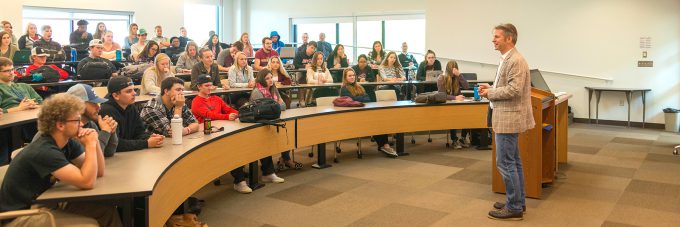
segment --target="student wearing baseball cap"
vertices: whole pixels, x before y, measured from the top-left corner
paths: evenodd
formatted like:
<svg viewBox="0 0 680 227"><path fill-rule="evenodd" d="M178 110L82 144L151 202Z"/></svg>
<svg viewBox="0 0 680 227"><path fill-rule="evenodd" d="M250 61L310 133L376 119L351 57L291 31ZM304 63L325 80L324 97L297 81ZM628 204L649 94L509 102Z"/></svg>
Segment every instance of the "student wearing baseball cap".
<svg viewBox="0 0 680 227"><path fill-rule="evenodd" d="M137 43L132 44L130 48L131 50L131 56L133 59L137 57L144 49L145 48L148 41L147 38L147 32L145 28L140 28L138 31L137 37L138 39Z"/></svg>
<svg viewBox="0 0 680 227"><path fill-rule="evenodd" d="M69 74L64 70L60 68L53 64L46 65L45 63L47 62L47 58L49 55L45 49L41 47L34 47L31 51L31 60L33 63L32 65L28 66L25 72L24 76L30 75L32 74L32 70L39 68L45 65L55 70L59 73L60 77L59 81L60 80L64 80L68 78Z"/></svg>
<svg viewBox="0 0 680 227"><path fill-rule="evenodd" d="M109 61L109 60L102 57L103 51L103 41L102 41L98 39L94 39L89 42L89 46L90 54L89 56L81 60L78 64L76 74L77 72L80 76L81 75L81 71L83 67L87 64L91 62L103 62L107 63L113 72L111 76L112 77L116 76L118 74L115 72L116 68L115 65Z"/></svg>
<svg viewBox="0 0 680 227"><path fill-rule="evenodd" d="M117 76L110 79L107 86L108 93L106 97L109 101L102 103L99 115L105 117L110 116L119 124L117 128L117 135L119 142L116 151L118 152L138 150L149 148L160 147L163 142L163 136L155 134L148 135L145 131L145 126L140 116L140 111L135 104L135 95L134 86L130 78L122 76Z"/></svg>

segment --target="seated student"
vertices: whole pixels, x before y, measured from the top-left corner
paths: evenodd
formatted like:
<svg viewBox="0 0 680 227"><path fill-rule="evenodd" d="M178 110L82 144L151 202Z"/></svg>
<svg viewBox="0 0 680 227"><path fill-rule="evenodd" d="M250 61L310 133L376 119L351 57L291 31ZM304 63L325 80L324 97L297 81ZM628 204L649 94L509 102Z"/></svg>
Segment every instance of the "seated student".
<svg viewBox="0 0 680 227"><path fill-rule="evenodd" d="M280 54L280 48L285 46L284 42L283 42L280 40L281 36L279 35L277 31L273 31L270 33L270 37L272 42L272 49L276 51L276 52Z"/></svg>
<svg viewBox="0 0 680 227"><path fill-rule="evenodd" d="M409 70L406 70L406 75L410 78L413 76L411 71L416 69L418 68L418 64L415 58L412 54L408 52L408 45L405 41L402 44L402 51L398 56L399 61L402 66L405 67L409 67Z"/></svg>
<svg viewBox="0 0 680 227"><path fill-rule="evenodd" d="M401 65L397 59L396 52L390 51L386 56L385 60L382 63L379 68L379 74L378 81L394 82L403 81L405 80L405 73L403 70ZM381 89L392 89L396 91L398 98L400 95L401 85L385 85L387 86L381 86L380 90Z"/></svg>
<svg viewBox="0 0 680 227"><path fill-rule="evenodd" d="M243 48L238 51L240 51L244 52L246 55L246 57L250 58L254 57L254 53L252 44L251 43L249 38L249 34L247 32L243 32L239 40L240 43L243 44Z"/></svg>
<svg viewBox="0 0 680 227"><path fill-rule="evenodd" d="M18 48L16 36L13 33L13 28L12 24L8 21L2 21L0 22L2 25L3 31L9 34L10 34L11 40L10 44Z"/></svg>
<svg viewBox="0 0 680 227"><path fill-rule="evenodd" d="M35 24L29 22L27 26L26 34L20 37L18 41L19 49L22 50L31 50L33 47L34 42L40 40L40 36L37 32L37 28Z"/></svg>
<svg viewBox="0 0 680 227"><path fill-rule="evenodd" d="M272 73L273 77L274 84L278 86L283 85L292 85L292 80L285 68L282 65L281 59L277 56L272 57L267 61L271 62L265 67ZM290 94L289 90L280 91L282 98L286 104L286 108L290 110L290 105L291 101Z"/></svg>
<svg viewBox="0 0 680 227"><path fill-rule="evenodd" d="M191 69L198 63L200 62L200 58L198 54L198 47L196 43L192 41L189 41L185 47L185 51L181 54L180 55L177 61L176 68L176 73L191 73Z"/></svg>
<svg viewBox="0 0 680 227"><path fill-rule="evenodd" d="M345 49L343 45L341 44L337 44L336 46L327 58L327 67L337 69L341 68L345 68L349 66L349 62L345 53ZM341 81L342 76L342 72L340 71L332 71L331 74L333 77L335 81Z"/></svg>
<svg viewBox="0 0 680 227"><path fill-rule="evenodd" d="M107 31L104 33L103 42L103 52L104 52L102 56L107 59L114 60L116 59L116 52L117 50L121 50L121 46L117 43L113 41L113 32L111 31Z"/></svg>
<svg viewBox="0 0 680 227"><path fill-rule="evenodd" d="M384 61L386 53L383 49L382 43L379 41L375 41L373 44L372 50L368 53L368 57L369 65L374 69L378 69L380 64Z"/></svg>
<svg viewBox="0 0 680 227"><path fill-rule="evenodd" d="M308 38L309 40L308 32L307 34L306 32L301 35L302 43L303 44L298 44L298 47L296 51L296 54L302 51L304 51L306 50L306 46L308 43Z"/></svg>
<svg viewBox="0 0 680 227"><path fill-rule="evenodd" d="M259 71L263 69L268 64L267 60L272 57L275 56L279 56L278 52L277 52L272 49L272 42L271 38L265 36L262 40L263 47L257 51L256 51L254 60L253 67L255 71Z"/></svg>
<svg viewBox="0 0 680 227"><path fill-rule="evenodd" d="M117 75L118 74L114 71L116 70L115 64L114 66L108 59L102 58L103 50L103 43L102 41L97 39L93 39L90 43L89 45L90 55L86 57L79 62L77 66L77 74L78 72L79 76L82 71L80 70L87 64L91 62L103 62L107 63L112 70L113 71L112 76L112 77Z"/></svg>
<svg viewBox="0 0 680 227"><path fill-rule="evenodd" d="M9 166L0 190L0 212L28 209L35 205L33 201L41 194L50 188L57 180L64 184L68 184L80 189L88 190L94 188L97 178L104 176L105 164L104 157L98 142L98 135L95 130L82 128L81 115L85 108L82 100L70 94L61 93L52 96L46 100L38 115L37 119L41 136L27 146L14 158ZM115 206L106 206L93 203L81 203L71 203L48 210L50 214L42 214L18 217L12 220L4 220L2 224L9 226L49 226L50 221L53 217L58 226L67 225L84 225L123 226Z"/></svg>
<svg viewBox="0 0 680 227"><path fill-rule="evenodd" d="M151 39L156 42L160 47L160 49L165 49L170 46L170 43L168 38L163 36L162 28L160 25L156 25L158 26L155 26L155 30L156 36L155 36Z"/></svg>
<svg viewBox="0 0 680 227"><path fill-rule="evenodd" d="M243 52L237 52L235 55L236 61L234 65L230 67L228 75L228 82L230 88L255 88L255 79L253 76L253 69L247 65L246 57ZM248 101L249 94L245 93L237 93L235 94L229 94L229 99L236 103L231 102L238 108L240 107Z"/></svg>
<svg viewBox="0 0 680 227"><path fill-rule="evenodd" d="M282 111L286 109L286 105L281 96L273 80L273 76L270 70L266 68L258 72L256 80L256 86L251 93L250 100L254 100L263 98L267 98L275 100L279 104ZM280 154L282 155L278 161L278 165L293 169L301 169L304 167L301 163L292 161L289 150ZM271 170L262 170L264 175L269 173L273 174L274 169L272 164ZM268 159L271 160L271 155ZM280 180L283 182L283 179Z"/></svg>
<svg viewBox="0 0 680 227"><path fill-rule="evenodd" d="M219 40L219 38L216 34L212 34L214 35L211 35L209 40L203 47L204 49L208 49L212 52L213 60L216 60L216 58L223 49L221 44Z"/></svg>
<svg viewBox="0 0 680 227"><path fill-rule="evenodd" d="M442 67L440 61L436 59L436 56L433 50L428 50L425 56L425 60L419 65L416 75L416 80L421 81L427 81L427 73L437 73L434 71L442 71ZM426 92L435 91L436 89L433 84L427 84L418 88L418 93Z"/></svg>
<svg viewBox="0 0 680 227"><path fill-rule="evenodd" d="M99 22L98 24L97 22L96 30L94 34L93 35L93 39L98 39L102 40L104 39L104 35L107 30L106 26L103 22Z"/></svg>
<svg viewBox="0 0 680 227"><path fill-rule="evenodd" d="M50 56L48 56L51 61L60 60L64 60L65 58L63 49L61 45L52 38L52 28L48 25L43 25L41 31L42 29L42 38L33 44L34 47L41 47L42 49L47 51Z"/></svg>
<svg viewBox="0 0 680 227"><path fill-rule="evenodd" d="M159 86L161 81L168 77L174 77L174 73L171 71L170 66L171 64L168 55L161 53L156 56L154 66L151 67L145 70L142 77L141 86L141 94L146 95L153 93L154 94L159 94L161 90Z"/></svg>
<svg viewBox="0 0 680 227"><path fill-rule="evenodd" d="M148 40L147 39L147 32L144 28L140 28L138 33L137 36L138 39L136 43L132 44L130 48L131 50L130 58L133 60L137 59L137 56L146 48Z"/></svg>
<svg viewBox="0 0 680 227"><path fill-rule="evenodd" d="M13 59L14 55L17 51L19 51L18 47L16 45L12 45L11 40L11 34L1 30L0 35L0 57L4 57L9 59Z"/></svg>
<svg viewBox="0 0 680 227"><path fill-rule="evenodd" d="M150 40L142 51L138 55L134 57L134 61L140 63L153 63L153 61L158 53L160 53L159 49L159 45L154 41Z"/></svg>
<svg viewBox="0 0 680 227"><path fill-rule="evenodd" d="M100 104L109 100L101 98L95 94L92 87L86 84L76 84L68 89L66 93L70 94L84 101L85 105L85 109L81 116L82 128L94 129L98 134L99 143L105 157L110 157L114 155L118 144L118 139L115 132L118 124L111 116L99 116ZM33 139L35 141L42 136L42 132L37 132Z"/></svg>
<svg viewBox="0 0 680 227"><path fill-rule="evenodd" d="M131 48L131 46L137 43L139 38L137 36L139 26L135 23L131 23L129 27L129 32L124 41L124 48L129 49Z"/></svg>
<svg viewBox="0 0 680 227"><path fill-rule="evenodd" d="M377 80L375 72L368 64L368 59L366 55L360 54L357 60L357 64L352 67L356 75L356 80L359 82L376 82ZM375 92L375 86L366 86L365 89L367 93L371 98L372 101L376 101Z"/></svg>
<svg viewBox="0 0 680 227"><path fill-rule="evenodd" d="M311 63L318 44L314 41L310 41L306 46L305 51L300 52L296 53L294 60L294 65L296 69L303 69L303 68L308 70L311 66L310 63ZM298 94L299 100L298 105L301 107L305 107L306 105L307 96L309 95L310 91L309 89L298 89ZM303 72L297 75L299 75L296 81L300 84L307 84L307 72Z"/></svg>
<svg viewBox="0 0 680 227"><path fill-rule="evenodd" d="M198 76L203 74L210 75L213 80L213 85L217 87L221 87L225 89L229 88L229 83L222 84L217 63L214 62L211 50L203 48L199 52L200 62L194 65L191 71L191 86L192 90L196 90L196 80Z"/></svg>
<svg viewBox="0 0 680 227"><path fill-rule="evenodd" d="M218 56L216 61L218 65L220 71L224 71L228 72L235 61L235 55L237 52L241 52L243 49L243 45L240 41L236 41L230 45L229 51L224 51L220 52L219 56Z"/></svg>
<svg viewBox="0 0 680 227"><path fill-rule="evenodd" d="M43 48L39 47L34 47L31 51L31 59L33 63L32 65L28 66L25 72L24 76L27 76L32 75L32 71L45 65L46 63L48 54ZM64 80L68 78L69 74L64 70L60 68L53 64L46 65L51 68L56 70L59 74L60 75L60 79L58 80Z"/></svg>
<svg viewBox="0 0 680 227"><path fill-rule="evenodd" d="M103 117L107 116L111 116L115 121L119 123L116 133L119 141L116 152L139 150L148 148L161 147L163 142L164 136L156 134L149 135L145 131L144 123L140 117L140 113L138 108L135 104L135 95L134 86L130 78L122 76L111 77L107 85L108 93L106 97L108 101L102 104L99 114Z"/></svg>
<svg viewBox="0 0 680 227"><path fill-rule="evenodd" d="M167 49L166 47L165 54L166 54L170 57L172 62L176 64L177 60L182 52L184 51L182 50L184 49L180 48L180 43L179 38L175 37L171 37L173 38L170 38L170 45Z"/></svg>
<svg viewBox="0 0 680 227"><path fill-rule="evenodd" d="M201 125L207 117L212 120L225 120L234 121L238 116L238 112L225 103L220 97L214 95L210 95L212 88L212 78L207 75L200 75L197 79L198 95L193 99L191 111ZM233 183L235 191L242 193L251 193L252 189L247 184L243 167L242 166L230 171L234 179ZM266 160L262 162L267 163Z"/></svg>
<svg viewBox="0 0 680 227"><path fill-rule="evenodd" d="M330 70L325 66L324 61L323 53L318 51L314 53L310 66L311 67L307 67L307 84L318 84L333 83L333 78L330 73Z"/></svg>
<svg viewBox="0 0 680 227"><path fill-rule="evenodd" d="M351 68L346 68L343 72L342 81L342 85L340 93L340 96L347 96L351 97L355 101L364 102L371 102L371 98L366 91L361 85L357 83L356 75L355 71ZM376 142L378 146L378 150L380 151L389 157L399 157L395 150L391 148L388 142L388 135L377 135L373 137Z"/></svg>
<svg viewBox="0 0 680 227"><path fill-rule="evenodd" d="M330 43L325 41L326 36L323 32L319 34L319 40L317 43L317 50L323 53L325 58L329 58L328 57L331 53L333 50Z"/></svg>
<svg viewBox="0 0 680 227"><path fill-rule="evenodd" d="M85 20L79 20L77 23L77 29L71 33L69 39L70 45L80 51L83 51L87 49L87 46L90 41L94 39L92 35L92 34L87 32L87 28L88 22Z"/></svg>
<svg viewBox="0 0 680 227"><path fill-rule="evenodd" d="M447 63L445 73L439 76L437 80L437 84L438 92L443 92L447 94L447 100L452 100L463 101L465 97L462 94L461 90L465 89L469 89L469 84L466 79L462 77L459 71L458 65L455 60L451 60ZM453 142L454 149L460 149L463 147L469 147L469 144L466 143L464 139L469 131L465 129L462 132L460 140L458 139L457 134L457 129L450 130L450 135Z"/></svg>
<svg viewBox="0 0 680 227"><path fill-rule="evenodd" d="M180 47L181 49L185 49L185 48L189 42L193 41L192 39L188 38L186 29L184 28L186 27L180 27L180 36L178 37L180 41Z"/></svg>
<svg viewBox="0 0 680 227"><path fill-rule="evenodd" d="M161 93L154 98L148 101L141 110L140 116L147 126L147 131L162 135L168 137L172 135L172 131L170 122L174 116L179 116L182 118L183 126L182 135L186 135L197 132L199 129L199 125L196 119L189 109L185 104L185 98L183 93L184 89L184 82L182 79L174 77L167 77L161 83Z"/></svg>
<svg viewBox="0 0 680 227"><path fill-rule="evenodd" d="M14 83L13 81L15 76L14 72L13 63L9 58L0 57L0 108L2 108L5 113L8 113L26 110L38 108L38 105L42 103L43 100L30 85L23 83Z"/></svg>

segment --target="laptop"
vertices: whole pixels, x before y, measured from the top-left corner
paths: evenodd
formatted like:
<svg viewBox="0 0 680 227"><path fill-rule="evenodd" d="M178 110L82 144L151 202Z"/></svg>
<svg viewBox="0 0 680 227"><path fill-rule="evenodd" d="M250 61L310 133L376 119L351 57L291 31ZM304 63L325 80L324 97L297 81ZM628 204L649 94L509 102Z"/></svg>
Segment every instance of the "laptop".
<svg viewBox="0 0 680 227"><path fill-rule="evenodd" d="M19 64L30 63L31 50L20 50L15 52L13 59L12 59L14 64Z"/></svg>
<svg viewBox="0 0 680 227"><path fill-rule="evenodd" d="M284 59L285 58L294 58L295 56L296 48L294 47L281 47L280 50L280 58Z"/></svg>
<svg viewBox="0 0 680 227"><path fill-rule="evenodd" d="M426 80L424 81L437 81L438 77L443 74L443 71L439 70L435 70L431 71L427 71L426 74Z"/></svg>
<svg viewBox="0 0 680 227"><path fill-rule="evenodd" d="M544 91L551 92L551 91L544 79L541 73L538 69L532 69L531 71L530 69L531 85L531 86L539 89Z"/></svg>

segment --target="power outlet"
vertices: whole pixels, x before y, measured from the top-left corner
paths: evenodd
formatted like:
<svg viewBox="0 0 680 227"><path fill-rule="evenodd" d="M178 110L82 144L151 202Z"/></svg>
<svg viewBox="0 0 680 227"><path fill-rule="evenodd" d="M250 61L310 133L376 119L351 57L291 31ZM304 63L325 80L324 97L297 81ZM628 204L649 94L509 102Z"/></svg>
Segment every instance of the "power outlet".
<svg viewBox="0 0 680 227"><path fill-rule="evenodd" d="M619 106L624 106L624 100L620 99L619 102Z"/></svg>

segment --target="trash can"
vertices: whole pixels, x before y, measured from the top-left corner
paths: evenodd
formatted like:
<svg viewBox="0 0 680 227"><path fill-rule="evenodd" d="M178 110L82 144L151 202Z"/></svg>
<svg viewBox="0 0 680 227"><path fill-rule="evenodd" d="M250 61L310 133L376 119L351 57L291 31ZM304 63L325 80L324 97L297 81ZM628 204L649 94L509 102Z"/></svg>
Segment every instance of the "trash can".
<svg viewBox="0 0 680 227"><path fill-rule="evenodd" d="M672 108L665 108L667 109L663 109L665 121L665 130L671 132L679 132L680 128L680 110Z"/></svg>

